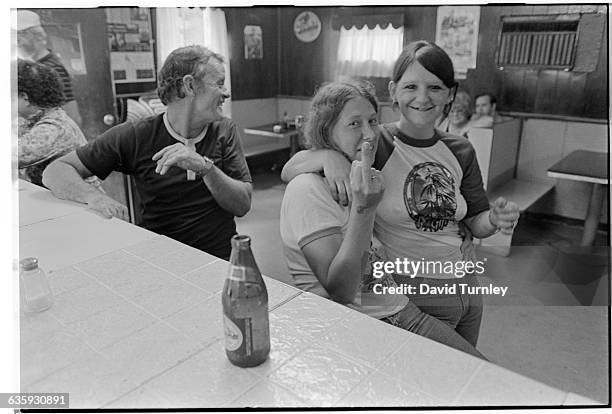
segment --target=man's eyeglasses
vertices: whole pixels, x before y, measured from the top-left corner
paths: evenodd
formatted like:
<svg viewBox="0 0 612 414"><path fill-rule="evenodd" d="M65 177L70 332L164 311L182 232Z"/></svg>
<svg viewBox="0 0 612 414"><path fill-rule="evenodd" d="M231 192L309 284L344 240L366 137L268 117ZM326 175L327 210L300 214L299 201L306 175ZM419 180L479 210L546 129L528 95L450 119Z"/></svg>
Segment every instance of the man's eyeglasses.
<svg viewBox="0 0 612 414"><path fill-rule="evenodd" d="M218 83L212 82L203 82L207 85L214 86L218 88L218 89L222 91L227 89L226 88L224 82L216 82Z"/></svg>

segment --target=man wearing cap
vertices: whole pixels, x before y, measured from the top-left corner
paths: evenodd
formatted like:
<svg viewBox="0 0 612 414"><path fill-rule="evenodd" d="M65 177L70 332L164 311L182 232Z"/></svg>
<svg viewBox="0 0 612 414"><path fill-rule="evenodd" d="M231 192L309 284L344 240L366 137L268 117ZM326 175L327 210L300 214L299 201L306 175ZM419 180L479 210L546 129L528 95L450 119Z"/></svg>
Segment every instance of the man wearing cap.
<svg viewBox="0 0 612 414"><path fill-rule="evenodd" d="M84 182L83 178L95 175L104 180L113 170L132 175L141 201L139 208L142 218L141 226L227 260L231 250L230 239L236 232L234 217L246 214L250 208L252 187L250 174L240 145L238 132L234 123L221 115L221 105L230 96L224 86L225 76L223 57L201 46L188 46L174 50L167 58L158 74L158 94L162 102L167 105L167 111L163 114L117 125L86 145L58 159L47 167L43 175L43 182L57 197L81 202L105 216L127 219L127 208Z"/></svg>
<svg viewBox="0 0 612 414"><path fill-rule="evenodd" d="M27 10L18 10L17 15L17 41L19 54L21 58L35 61L50 67L56 71L63 85L63 91L65 100L64 109L69 116L81 126L81 116L75 98L70 77L66 69L57 55L47 48L47 35L41 24L39 16L34 12Z"/></svg>

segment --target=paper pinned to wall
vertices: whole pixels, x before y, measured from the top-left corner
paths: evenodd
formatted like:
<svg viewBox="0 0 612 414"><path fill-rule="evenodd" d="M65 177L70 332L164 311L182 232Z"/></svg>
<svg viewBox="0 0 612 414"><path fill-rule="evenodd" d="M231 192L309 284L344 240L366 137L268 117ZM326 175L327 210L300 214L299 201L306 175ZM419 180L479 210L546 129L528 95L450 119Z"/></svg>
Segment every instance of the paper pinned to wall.
<svg viewBox="0 0 612 414"><path fill-rule="evenodd" d="M44 26L48 39L48 46L55 52L71 75L86 75L87 71L82 51L82 39L80 23L55 23L51 24L45 24Z"/></svg>
<svg viewBox="0 0 612 414"><path fill-rule="evenodd" d="M468 69L474 69L476 65L480 12L480 6L438 6L436 33L436 44L446 51L453 62L456 78L461 79L466 79Z"/></svg>
<svg viewBox="0 0 612 414"><path fill-rule="evenodd" d="M154 62L152 54L144 53L122 52L112 52L110 60L114 82L119 83L139 82L155 80Z"/></svg>
<svg viewBox="0 0 612 414"><path fill-rule="evenodd" d="M263 59L263 39L262 30L261 26L251 25L245 25L244 30L244 59Z"/></svg>
<svg viewBox="0 0 612 414"><path fill-rule="evenodd" d="M151 25L149 9L133 7L131 8L107 8L107 30L111 59L111 66L113 82L118 83L147 82L156 81L155 68L151 40Z"/></svg>

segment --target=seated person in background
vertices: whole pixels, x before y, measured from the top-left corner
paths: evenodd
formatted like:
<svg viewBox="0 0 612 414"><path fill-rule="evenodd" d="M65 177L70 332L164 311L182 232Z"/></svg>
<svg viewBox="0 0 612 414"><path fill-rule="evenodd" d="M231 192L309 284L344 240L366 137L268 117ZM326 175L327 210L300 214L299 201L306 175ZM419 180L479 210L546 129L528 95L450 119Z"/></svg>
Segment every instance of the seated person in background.
<svg viewBox="0 0 612 414"><path fill-rule="evenodd" d="M18 127L18 165L20 178L25 179L37 185L42 185L42 175L45 168L55 159L87 143L83 133L73 119L67 115L61 105L65 102L61 84L57 74L54 70L42 64L19 59L17 67L18 77L17 87Z"/></svg>
<svg viewBox="0 0 612 414"><path fill-rule="evenodd" d="M372 264L386 260L383 247L373 248L371 241L376 209L383 197L384 185L381 172L372 168L378 135L377 112L378 107L375 97L363 84L333 83L320 88L314 97L305 130L306 139L313 149L332 151L352 162L350 176L351 205L345 208L334 201L324 177L318 173L300 174L287 185L281 206L280 229L286 260L296 287L336 301L373 317L479 357L484 358L471 344L445 323L423 312L404 295L377 291L383 287L395 287L395 283L389 273L375 279Z"/></svg>
<svg viewBox="0 0 612 414"><path fill-rule="evenodd" d="M462 136L468 139L468 132L471 127L470 120L472 113L471 97L465 91L459 91L456 95L447 117L439 124L437 128L456 136Z"/></svg>
<svg viewBox="0 0 612 414"><path fill-rule="evenodd" d="M163 114L115 126L84 147L70 153L51 164L45 172L43 181L57 197L82 202L109 218L113 216L127 220L127 208L109 197L94 191L82 179L94 174L105 179L113 170L134 176L136 188L141 198L142 226L219 257L228 259L231 249L230 239L236 232L234 217L246 214L250 208L252 187L250 174L242 151L236 126L231 120L222 117L221 106L229 96L224 86L225 76L223 57L201 46L187 46L175 50L167 57L158 76L158 93L162 102L167 105L167 111Z"/></svg>
<svg viewBox="0 0 612 414"><path fill-rule="evenodd" d="M72 81L68 72L57 55L47 47L47 35L41 24L39 16L35 13L29 10L18 10L17 15L17 40L19 55L21 58L32 60L45 65L56 71L63 86L64 101L64 110L77 124L82 125L82 120L72 87Z"/></svg>
<svg viewBox="0 0 612 414"><path fill-rule="evenodd" d="M492 128L494 123L498 123L507 119L496 112L496 97L489 93L484 93L476 96L475 101L475 112L471 119L471 127Z"/></svg>

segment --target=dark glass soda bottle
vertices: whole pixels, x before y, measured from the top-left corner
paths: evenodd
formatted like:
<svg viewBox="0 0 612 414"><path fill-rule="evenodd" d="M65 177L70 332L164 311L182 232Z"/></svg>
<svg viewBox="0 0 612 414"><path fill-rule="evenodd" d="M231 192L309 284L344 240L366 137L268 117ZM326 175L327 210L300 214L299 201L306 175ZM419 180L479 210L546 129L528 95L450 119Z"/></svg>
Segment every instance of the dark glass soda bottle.
<svg viewBox="0 0 612 414"><path fill-rule="evenodd" d="M249 236L243 235L235 235L231 241L232 247L229 270L222 293L223 318L225 337L225 346L228 359L235 365L242 367L251 367L259 365L267 359L270 349L269 321L268 312L268 296L265 284L254 258L250 246L251 240Z"/></svg>

